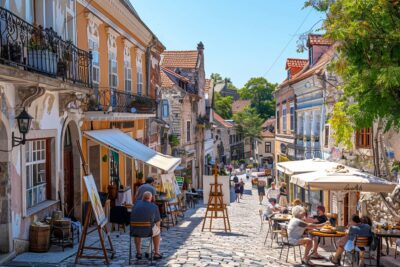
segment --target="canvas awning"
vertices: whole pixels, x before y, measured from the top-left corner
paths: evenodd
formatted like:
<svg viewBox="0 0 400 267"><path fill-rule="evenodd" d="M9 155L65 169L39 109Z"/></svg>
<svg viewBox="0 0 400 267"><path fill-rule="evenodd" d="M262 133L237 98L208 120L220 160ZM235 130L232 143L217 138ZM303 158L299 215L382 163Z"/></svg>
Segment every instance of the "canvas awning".
<svg viewBox="0 0 400 267"><path fill-rule="evenodd" d="M113 150L121 152L128 156L141 161L147 164L167 172L171 172L180 164L181 160L180 158L175 158L158 152L135 140L128 135L121 131L117 129L107 129L105 130L84 131L83 134L88 138L94 141L99 143L104 146L108 147Z"/></svg>
<svg viewBox="0 0 400 267"><path fill-rule="evenodd" d="M294 175L291 178L290 182L306 189L315 190L349 191L370 192L392 192L396 185L396 184L370 174L351 168L341 165L342 169L334 169L316 172L312 172Z"/></svg>
<svg viewBox="0 0 400 267"><path fill-rule="evenodd" d="M277 169L282 172L289 175L319 171L323 171L327 169L331 169L336 167L336 166L340 164L333 162L331 162L317 158L313 159L292 161L281 162L277 163Z"/></svg>

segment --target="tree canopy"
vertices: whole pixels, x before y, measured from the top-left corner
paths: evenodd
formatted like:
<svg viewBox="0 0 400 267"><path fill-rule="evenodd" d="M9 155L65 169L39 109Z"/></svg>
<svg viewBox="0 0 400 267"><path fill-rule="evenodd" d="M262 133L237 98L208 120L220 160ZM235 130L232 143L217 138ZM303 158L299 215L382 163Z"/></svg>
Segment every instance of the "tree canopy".
<svg viewBox="0 0 400 267"><path fill-rule="evenodd" d="M232 106L233 98L230 96L222 97L219 92L215 92L214 95L215 99L214 106L215 111L223 118L226 119L231 119L232 117Z"/></svg>
<svg viewBox="0 0 400 267"><path fill-rule="evenodd" d="M244 86L243 88L239 90L240 95L241 99L246 100L251 100L251 105L255 110L255 111L262 119L266 119L272 116L274 116L275 112L275 101L272 94L274 90L277 85L268 82L265 78L261 77L256 77L250 79Z"/></svg>
<svg viewBox="0 0 400 267"><path fill-rule="evenodd" d="M233 121L234 119L236 125L235 127L237 131L245 137L248 137L254 139L260 139L260 134L262 130L262 125L264 121L259 115L255 109L249 107L244 110L245 111L237 112L237 113L233 115Z"/></svg>
<svg viewBox="0 0 400 267"><path fill-rule="evenodd" d="M327 18L323 25L327 37L337 42L338 57L332 65L334 71L342 77L343 83L340 88L345 93L343 98L337 105L334 112L342 114L335 114L353 128L361 128L370 127L378 118L384 121L386 130L400 127L400 13L400 2L393 0L365 0L361 1L353 0L310 0L306 2L306 6L311 6L320 11L326 12Z"/></svg>

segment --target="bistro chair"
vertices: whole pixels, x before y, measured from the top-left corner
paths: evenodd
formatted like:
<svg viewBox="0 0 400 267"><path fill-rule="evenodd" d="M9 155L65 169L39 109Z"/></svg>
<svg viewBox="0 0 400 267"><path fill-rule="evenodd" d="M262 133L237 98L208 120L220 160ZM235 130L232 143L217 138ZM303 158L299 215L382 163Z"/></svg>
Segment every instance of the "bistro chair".
<svg viewBox="0 0 400 267"><path fill-rule="evenodd" d="M265 223L267 225L269 224L267 220L266 221L264 214L263 216L263 212L262 209L259 209L260 223L260 234L262 231ZM267 236L269 232L269 227L268 229Z"/></svg>
<svg viewBox="0 0 400 267"><path fill-rule="evenodd" d="M288 258L290 249L293 248L294 256L294 260L297 261L296 256L296 247L298 247L300 256L300 260L302 258L301 249L301 245L294 245L290 243L289 243L288 239L287 226L286 224L280 224L281 226L281 230L282 241L282 245L279 259L281 259L283 251L283 250L286 246L287 248L286 262L288 262Z"/></svg>
<svg viewBox="0 0 400 267"><path fill-rule="evenodd" d="M153 258L153 237L152 239L153 234L152 230L152 226L151 222L130 222L130 226L129 247L129 265L131 265L132 251L132 238L148 238L150 239L149 244L150 250L149 254L150 264L152 264Z"/></svg>
<svg viewBox="0 0 400 267"><path fill-rule="evenodd" d="M353 242L354 242L354 249L350 251L345 251L344 254L343 261L343 265L345 264L346 256L349 252L351 255L351 266L353 266L355 262L357 267L359 265L360 257L360 252L363 251L364 253L364 260L365 258L365 254L368 253L369 263L369 265L372 265L371 256L371 251L369 246L370 244L370 240L372 240L368 237L358 236L356 236Z"/></svg>
<svg viewBox="0 0 400 267"><path fill-rule="evenodd" d="M271 242L271 248L275 239L276 239L277 244L279 245L278 238L279 240L279 234L281 234L281 231L277 229L275 229L274 223L272 219L270 218L265 219L268 221L268 229L266 237L264 242L264 246L266 244L268 237L270 234Z"/></svg>

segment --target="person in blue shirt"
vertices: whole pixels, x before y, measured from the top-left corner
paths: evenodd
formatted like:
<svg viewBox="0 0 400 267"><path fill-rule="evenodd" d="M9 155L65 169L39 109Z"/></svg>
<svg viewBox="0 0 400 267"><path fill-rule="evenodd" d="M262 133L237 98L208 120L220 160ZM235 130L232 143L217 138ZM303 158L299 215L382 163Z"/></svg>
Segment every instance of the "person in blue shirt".
<svg viewBox="0 0 400 267"><path fill-rule="evenodd" d="M338 240L337 245L337 249L335 255L330 258L331 262L337 265L340 261L341 256L344 251L352 251L354 248L354 239L357 237L372 237L371 227L368 222L364 217L362 221L358 215L353 215L351 219L351 223L349 223L349 227L348 234Z"/></svg>
<svg viewBox="0 0 400 267"><path fill-rule="evenodd" d="M151 192L147 191L143 193L143 200L137 200L132 209L131 216L131 222L151 222L152 232L151 230L154 246L154 255L153 259L158 260L162 258L160 251L160 239L161 241L160 232L161 234L160 227L161 219L158 206L151 202L153 196ZM135 237L135 244L137 253L136 256L137 259L142 259L141 246L141 237ZM139 229L140 233L136 232L139 236L145 235L146 229ZM130 231L134 231L132 227Z"/></svg>
<svg viewBox="0 0 400 267"><path fill-rule="evenodd" d="M147 177L145 183L139 187L137 192L136 195L136 200L142 200L144 192L150 192L152 195L152 202L156 201L155 200L156 190L154 186L155 186L155 181L153 177Z"/></svg>

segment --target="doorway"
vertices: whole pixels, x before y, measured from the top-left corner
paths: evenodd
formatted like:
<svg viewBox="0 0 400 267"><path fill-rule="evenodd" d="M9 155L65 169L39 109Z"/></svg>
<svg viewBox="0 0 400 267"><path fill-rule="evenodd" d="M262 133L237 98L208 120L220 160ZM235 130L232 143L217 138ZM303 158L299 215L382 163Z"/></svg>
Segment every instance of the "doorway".
<svg viewBox="0 0 400 267"><path fill-rule="evenodd" d="M348 225L349 205L349 195L347 192L344 198L344 225L346 226Z"/></svg>
<svg viewBox="0 0 400 267"><path fill-rule="evenodd" d="M67 127L64 140L64 211L65 215L69 217L69 216L73 215L74 203L74 176L73 169L74 171L73 164L73 149L70 129L68 125Z"/></svg>

